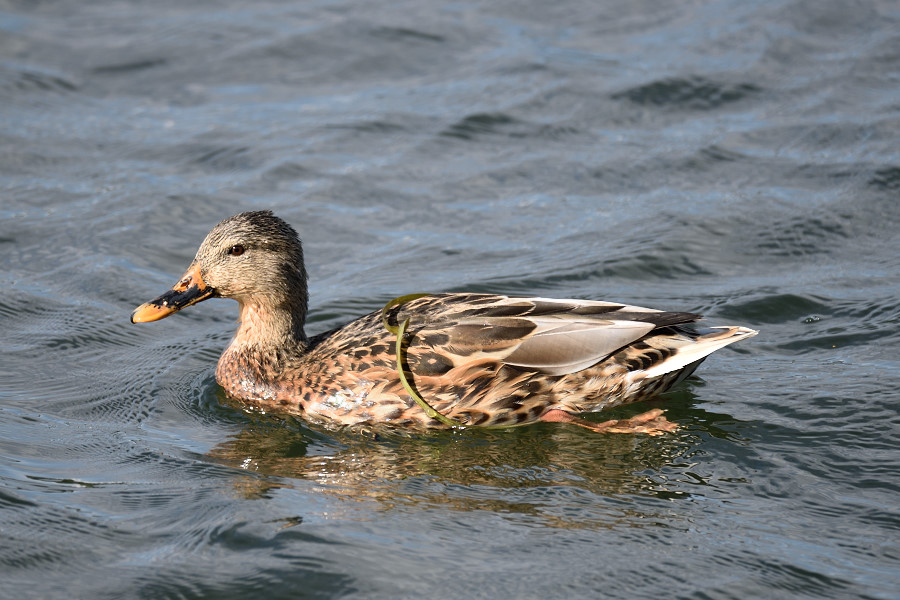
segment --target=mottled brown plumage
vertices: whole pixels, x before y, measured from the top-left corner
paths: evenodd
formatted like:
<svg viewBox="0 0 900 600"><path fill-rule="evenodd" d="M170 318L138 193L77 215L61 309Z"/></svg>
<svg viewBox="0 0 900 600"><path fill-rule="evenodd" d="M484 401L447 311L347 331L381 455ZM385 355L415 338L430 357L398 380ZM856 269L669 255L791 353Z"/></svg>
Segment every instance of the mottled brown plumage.
<svg viewBox="0 0 900 600"><path fill-rule="evenodd" d="M404 370L417 391L433 408L463 425L515 426L543 420L573 422L596 430L660 432L674 429L656 410L630 422L587 423L573 416L580 413L595 412L658 394L689 375L706 356L717 349L757 333L744 327L721 327L699 330L686 326L701 317L690 313L661 311L609 302L506 297L499 294L432 294L392 308L386 316L392 325L408 318ZM394 351L395 336L384 328L379 310L337 329L307 339L304 329L307 307L306 275L301 244L293 228L267 211L237 214L216 226L203 242L189 270L173 290L135 310L132 322L157 320L208 297L232 297L240 303L241 319L239 330L219 361L215 376L229 395L257 407L300 413L311 419L344 424L385 423L402 426L443 427L412 400L400 383Z"/></svg>

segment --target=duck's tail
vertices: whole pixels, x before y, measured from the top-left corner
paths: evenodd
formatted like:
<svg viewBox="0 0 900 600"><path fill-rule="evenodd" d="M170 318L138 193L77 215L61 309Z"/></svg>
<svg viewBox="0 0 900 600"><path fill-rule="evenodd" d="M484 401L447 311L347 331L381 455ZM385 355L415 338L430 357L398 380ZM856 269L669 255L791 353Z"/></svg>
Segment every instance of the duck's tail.
<svg viewBox="0 0 900 600"><path fill-rule="evenodd" d="M723 347L733 343L756 335L759 331L739 326L721 326L706 328L689 337L684 338L684 344L676 344L677 351L665 360L654 365L642 373L642 377L654 377L682 369L686 371L679 379L685 379L706 356ZM694 368L686 369L689 365Z"/></svg>

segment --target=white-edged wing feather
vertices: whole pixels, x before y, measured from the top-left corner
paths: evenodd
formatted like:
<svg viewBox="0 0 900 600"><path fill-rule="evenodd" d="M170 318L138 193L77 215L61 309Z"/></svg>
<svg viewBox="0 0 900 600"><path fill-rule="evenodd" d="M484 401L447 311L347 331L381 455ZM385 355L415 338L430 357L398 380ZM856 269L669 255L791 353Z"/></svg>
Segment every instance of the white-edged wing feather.
<svg viewBox="0 0 900 600"><path fill-rule="evenodd" d="M447 349L464 361L489 356L510 365L554 375L570 374L589 367L603 360L613 353L639 340L657 328L691 322L700 317L691 313L668 312L621 304L597 301L536 298L511 298L500 296L484 296L457 315L447 314L448 320L459 319L447 330L450 337Z"/></svg>
<svg viewBox="0 0 900 600"><path fill-rule="evenodd" d="M639 339L654 329L654 325L648 322L589 319L570 320L557 318L537 317L529 319L538 326L533 333L502 360L507 364L540 371L553 375L563 375L581 370L599 362L613 352Z"/></svg>

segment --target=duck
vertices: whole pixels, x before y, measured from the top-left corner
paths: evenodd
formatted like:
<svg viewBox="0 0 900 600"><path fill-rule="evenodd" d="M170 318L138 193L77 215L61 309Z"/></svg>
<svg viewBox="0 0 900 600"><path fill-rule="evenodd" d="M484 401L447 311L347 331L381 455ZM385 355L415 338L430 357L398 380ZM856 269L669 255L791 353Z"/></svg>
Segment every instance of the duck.
<svg viewBox="0 0 900 600"><path fill-rule="evenodd" d="M686 379L711 352L759 333L743 326L699 327L700 314L652 309L608 301L511 296L487 293L443 293L407 295L338 328L309 337L305 332L309 296L302 244L295 228L268 210L243 212L219 222L207 235L183 276L170 290L133 310L131 323L151 323L212 297L237 300L240 313L238 330L216 364L215 377L228 396L252 409L296 414L311 422L340 426L375 425L420 429L483 427L505 428L544 422L573 424L600 433L642 433L658 435L677 430L658 407L628 419L593 421L583 416L655 397Z"/></svg>

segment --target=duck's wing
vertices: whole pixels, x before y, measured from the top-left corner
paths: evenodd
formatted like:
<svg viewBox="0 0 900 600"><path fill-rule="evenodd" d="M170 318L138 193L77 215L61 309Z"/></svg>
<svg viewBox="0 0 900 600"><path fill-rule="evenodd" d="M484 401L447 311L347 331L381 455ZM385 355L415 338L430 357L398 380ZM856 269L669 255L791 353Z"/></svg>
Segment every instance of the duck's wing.
<svg viewBox="0 0 900 600"><path fill-rule="evenodd" d="M422 342L457 366L482 358L491 358L506 364L551 375L564 375L584 369L601 361L613 353L645 337L655 329L692 322L701 316L683 312L668 312L621 304L586 300L563 300L540 298L514 298L492 295L434 296L434 301L444 305L436 319L418 331Z"/></svg>

